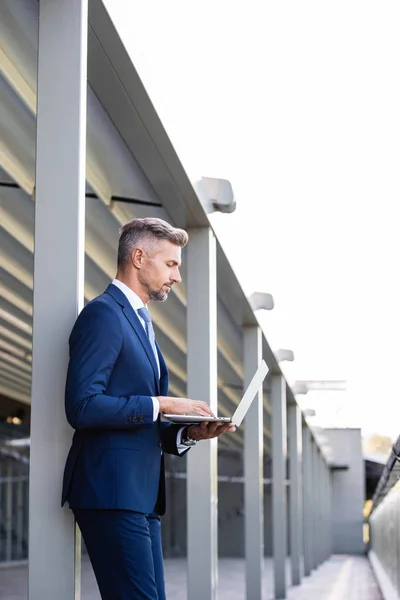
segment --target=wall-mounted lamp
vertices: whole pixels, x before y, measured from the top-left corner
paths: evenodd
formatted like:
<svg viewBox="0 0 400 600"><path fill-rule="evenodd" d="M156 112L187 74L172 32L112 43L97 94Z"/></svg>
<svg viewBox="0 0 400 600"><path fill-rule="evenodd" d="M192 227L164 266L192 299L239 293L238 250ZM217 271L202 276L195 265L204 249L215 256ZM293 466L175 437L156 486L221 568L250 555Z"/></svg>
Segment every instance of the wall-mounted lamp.
<svg viewBox="0 0 400 600"><path fill-rule="evenodd" d="M313 409L304 409L303 412L304 417L312 417L316 416L316 411Z"/></svg>
<svg viewBox="0 0 400 600"><path fill-rule="evenodd" d="M308 393L308 389L306 385L298 382L295 382L291 387L293 395L302 394L304 395Z"/></svg>
<svg viewBox="0 0 400 600"><path fill-rule="evenodd" d="M278 363L285 361L292 362L294 361L294 354L292 350L288 349L279 349L274 352L274 354L276 359Z"/></svg>
<svg viewBox="0 0 400 600"><path fill-rule="evenodd" d="M253 311L262 310L272 310L274 307L274 302L273 297L270 293L257 292L253 292L249 297L249 301L253 310Z"/></svg>
<svg viewBox="0 0 400 600"><path fill-rule="evenodd" d="M236 209L236 201L231 183L228 180L224 179L205 177L201 177L201 179L194 183L195 190L203 206L207 213L211 213L216 211L224 213L233 213Z"/></svg>

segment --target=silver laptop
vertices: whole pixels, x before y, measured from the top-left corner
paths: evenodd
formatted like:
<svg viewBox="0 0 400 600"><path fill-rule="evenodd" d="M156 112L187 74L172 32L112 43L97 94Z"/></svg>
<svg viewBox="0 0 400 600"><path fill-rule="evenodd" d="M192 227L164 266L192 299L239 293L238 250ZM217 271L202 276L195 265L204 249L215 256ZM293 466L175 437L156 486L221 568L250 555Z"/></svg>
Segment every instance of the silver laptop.
<svg viewBox="0 0 400 600"><path fill-rule="evenodd" d="M236 427L240 426L245 416L262 384L269 370L266 363L263 359L260 365L256 372L232 417L218 417L191 415L183 415L165 414L162 416L174 423L185 424L196 424L202 422L217 422L215 421L226 423L232 422Z"/></svg>

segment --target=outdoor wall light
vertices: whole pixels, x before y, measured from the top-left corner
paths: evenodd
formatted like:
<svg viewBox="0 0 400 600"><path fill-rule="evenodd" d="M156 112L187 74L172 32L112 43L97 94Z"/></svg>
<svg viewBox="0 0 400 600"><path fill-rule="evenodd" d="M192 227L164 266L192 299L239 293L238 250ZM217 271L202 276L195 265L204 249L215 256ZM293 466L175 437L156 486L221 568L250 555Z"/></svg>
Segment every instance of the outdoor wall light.
<svg viewBox="0 0 400 600"><path fill-rule="evenodd" d="M294 354L292 350L286 349L277 349L274 353L276 359L278 363L285 361L292 362L294 361Z"/></svg>
<svg viewBox="0 0 400 600"><path fill-rule="evenodd" d="M195 182L194 187L197 194L203 206L207 213L215 212L216 211L224 213L233 213L236 209L236 201L231 183L225 179L202 177L199 181Z"/></svg>
<svg viewBox="0 0 400 600"><path fill-rule="evenodd" d="M304 395L308 393L308 389L306 385L298 382L295 382L291 387L293 395L301 394L305 394Z"/></svg>
<svg viewBox="0 0 400 600"><path fill-rule="evenodd" d="M272 310L274 307L274 303L273 296L268 293L258 292L254 292L249 296L249 301L253 310L254 311L263 309L264 310Z"/></svg>
<svg viewBox="0 0 400 600"><path fill-rule="evenodd" d="M316 411L313 409L311 409L307 408L309 409L304 409L303 412L304 417L312 417L316 416Z"/></svg>

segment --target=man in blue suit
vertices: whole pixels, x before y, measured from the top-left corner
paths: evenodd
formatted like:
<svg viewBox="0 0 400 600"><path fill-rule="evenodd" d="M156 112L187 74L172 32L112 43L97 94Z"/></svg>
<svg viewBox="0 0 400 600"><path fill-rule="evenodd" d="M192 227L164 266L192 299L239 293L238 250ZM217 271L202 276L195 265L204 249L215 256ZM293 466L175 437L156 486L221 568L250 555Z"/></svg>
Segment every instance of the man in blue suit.
<svg viewBox="0 0 400 600"><path fill-rule="evenodd" d="M146 306L149 301L165 301L173 285L180 282L181 249L188 241L188 234L159 219L135 219L121 228L118 251L118 268L116 278L103 294L91 301L80 314L70 335L70 358L67 376L65 401L67 419L75 431L64 474L62 505L67 499L83 536L103 600L165 600L164 580L159 516L165 513L165 481L163 452L182 455L199 440L212 438L235 429L233 425L209 423L183 428L160 420L161 413L213 415L206 402L168 397L168 370L156 340L150 314Z"/></svg>

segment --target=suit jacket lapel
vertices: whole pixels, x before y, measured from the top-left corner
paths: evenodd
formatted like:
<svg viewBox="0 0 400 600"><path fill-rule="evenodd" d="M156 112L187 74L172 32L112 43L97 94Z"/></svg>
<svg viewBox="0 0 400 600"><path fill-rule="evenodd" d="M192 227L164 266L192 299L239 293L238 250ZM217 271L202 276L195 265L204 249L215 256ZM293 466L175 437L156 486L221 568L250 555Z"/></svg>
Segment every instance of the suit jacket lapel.
<svg viewBox="0 0 400 600"><path fill-rule="evenodd" d="M113 296L114 299L121 305L123 312L129 323L130 323L138 337L149 359L153 369L158 393L160 388L158 368L152 347L151 346L149 339L133 308L128 300L121 290L114 285L110 284L105 292Z"/></svg>
<svg viewBox="0 0 400 600"><path fill-rule="evenodd" d="M160 394L166 396L168 395L169 380L168 369L161 351L156 340L156 345L158 353L160 368Z"/></svg>

